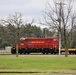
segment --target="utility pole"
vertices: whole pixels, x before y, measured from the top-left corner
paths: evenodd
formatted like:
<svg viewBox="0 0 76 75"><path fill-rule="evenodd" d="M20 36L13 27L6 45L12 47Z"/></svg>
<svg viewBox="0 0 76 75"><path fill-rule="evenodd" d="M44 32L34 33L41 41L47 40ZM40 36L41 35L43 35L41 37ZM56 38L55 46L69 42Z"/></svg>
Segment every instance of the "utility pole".
<svg viewBox="0 0 76 75"><path fill-rule="evenodd" d="M61 46L61 23L62 11L62 3L61 2L59 3L55 3L58 4L60 8L59 9L59 19L58 17L59 27L58 26L59 30L58 28L58 34L59 46L59 54L60 56Z"/></svg>
<svg viewBox="0 0 76 75"><path fill-rule="evenodd" d="M59 31L58 29L59 35L59 54L60 56L61 44L61 25L63 22L64 28L64 34L65 46L65 57L69 56L68 55L67 44L66 40L67 42L66 37L66 31L65 27L66 29L65 25L66 26L64 22L63 11L63 7L61 6L66 4L62 3L62 1L59 3L55 3L58 4L60 6L59 13L59 20L58 18L59 26Z"/></svg>
<svg viewBox="0 0 76 75"><path fill-rule="evenodd" d="M44 28L44 38L47 38L47 30L48 29Z"/></svg>

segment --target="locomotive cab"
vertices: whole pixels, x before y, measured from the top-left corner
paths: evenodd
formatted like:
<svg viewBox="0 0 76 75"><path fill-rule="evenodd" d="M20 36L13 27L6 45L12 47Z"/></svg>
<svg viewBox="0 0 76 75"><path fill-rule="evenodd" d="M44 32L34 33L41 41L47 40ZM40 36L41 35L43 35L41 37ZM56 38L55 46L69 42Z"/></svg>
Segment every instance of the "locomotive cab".
<svg viewBox="0 0 76 75"><path fill-rule="evenodd" d="M25 52L26 46L27 46L25 42L21 40L19 40L18 45L18 53L22 54L23 53L27 53ZM15 43L11 49L11 53L14 54L16 53L16 45Z"/></svg>

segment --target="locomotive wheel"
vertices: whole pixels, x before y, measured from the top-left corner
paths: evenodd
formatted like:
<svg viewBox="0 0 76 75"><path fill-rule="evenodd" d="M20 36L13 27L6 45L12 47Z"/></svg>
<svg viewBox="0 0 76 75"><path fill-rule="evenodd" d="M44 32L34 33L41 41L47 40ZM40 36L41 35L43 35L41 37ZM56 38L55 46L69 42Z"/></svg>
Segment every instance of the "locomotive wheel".
<svg viewBox="0 0 76 75"><path fill-rule="evenodd" d="M17 54L13 52L12 52L11 54Z"/></svg>
<svg viewBox="0 0 76 75"><path fill-rule="evenodd" d="M30 54L30 52L27 52L27 54Z"/></svg>
<svg viewBox="0 0 76 75"><path fill-rule="evenodd" d="M26 54L27 52L26 53L25 49L23 53Z"/></svg>
<svg viewBox="0 0 76 75"><path fill-rule="evenodd" d="M22 52L19 53L22 54Z"/></svg>
<svg viewBox="0 0 76 75"><path fill-rule="evenodd" d="M45 54L45 49L44 50L43 48L42 53Z"/></svg>
<svg viewBox="0 0 76 75"><path fill-rule="evenodd" d="M43 52L41 53L45 54L45 52Z"/></svg>
<svg viewBox="0 0 76 75"><path fill-rule="evenodd" d="M26 54L26 52L23 53Z"/></svg>
<svg viewBox="0 0 76 75"><path fill-rule="evenodd" d="M48 54L48 52L45 53Z"/></svg>

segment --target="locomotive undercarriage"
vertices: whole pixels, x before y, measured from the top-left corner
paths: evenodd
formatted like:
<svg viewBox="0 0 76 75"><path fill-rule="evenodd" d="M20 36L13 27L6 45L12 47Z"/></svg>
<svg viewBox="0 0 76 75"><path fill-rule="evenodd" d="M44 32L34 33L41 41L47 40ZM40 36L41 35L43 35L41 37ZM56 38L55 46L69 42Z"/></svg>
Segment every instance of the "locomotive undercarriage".
<svg viewBox="0 0 76 75"><path fill-rule="evenodd" d="M21 54L25 54L34 53L38 53L49 54L49 53L53 54L57 54L58 52L58 50L56 49L42 48L44 49L40 48L39 49L37 48L38 49L32 48L25 48L27 49L21 48L23 49L18 49L18 53ZM14 54L16 53L16 49L11 49L11 53Z"/></svg>
<svg viewBox="0 0 76 75"><path fill-rule="evenodd" d="M33 48L28 48L24 49L26 48L20 48L22 49L18 49L18 53L21 54L25 54L36 53L49 54L49 53L54 54L58 54L59 53L58 50L59 49L55 49L43 48L38 49L37 47L37 49ZM68 51L68 54L76 54L76 50L72 51L74 50L70 51ZM12 54L16 54L16 49L14 48L12 48L11 51ZM66 51L61 51L61 54L64 54L65 52Z"/></svg>

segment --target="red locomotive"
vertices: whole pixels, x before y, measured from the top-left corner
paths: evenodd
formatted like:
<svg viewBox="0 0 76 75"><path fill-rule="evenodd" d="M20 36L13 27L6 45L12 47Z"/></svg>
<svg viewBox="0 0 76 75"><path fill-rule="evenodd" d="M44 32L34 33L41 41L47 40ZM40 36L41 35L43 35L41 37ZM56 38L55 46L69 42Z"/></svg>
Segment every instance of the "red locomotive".
<svg viewBox="0 0 76 75"><path fill-rule="evenodd" d="M22 54L22 53L26 54L27 52L27 54L31 53L35 53L33 52L37 53L41 53L45 54L46 52L46 54L51 53L51 54L56 53L54 54L58 53L58 39L56 38L20 38L19 42L18 43L18 53ZM11 54L16 53L16 46L15 43L11 49L11 53L13 53Z"/></svg>

